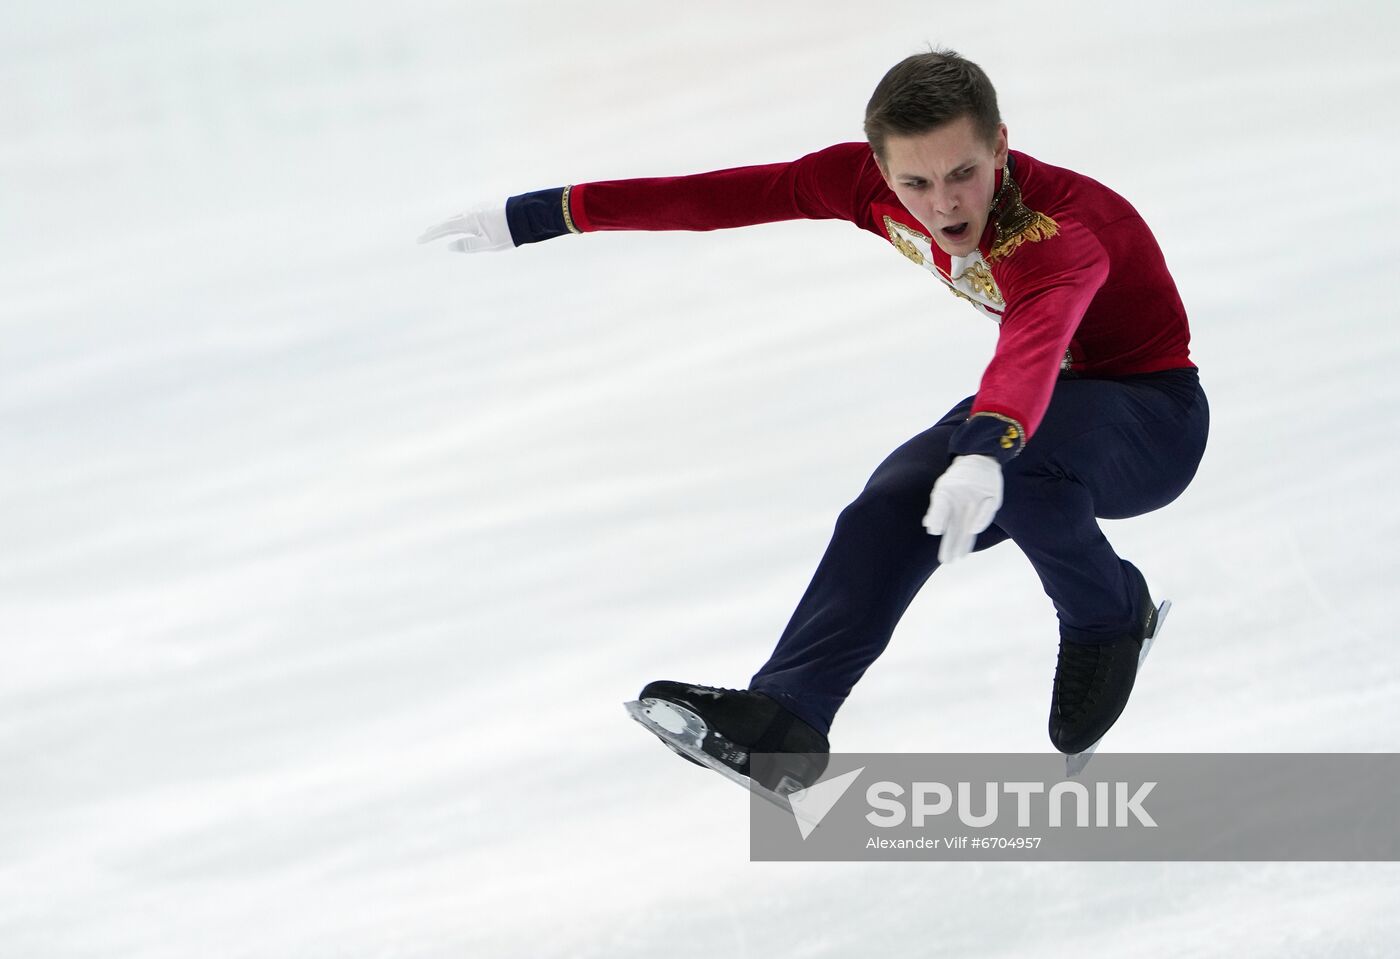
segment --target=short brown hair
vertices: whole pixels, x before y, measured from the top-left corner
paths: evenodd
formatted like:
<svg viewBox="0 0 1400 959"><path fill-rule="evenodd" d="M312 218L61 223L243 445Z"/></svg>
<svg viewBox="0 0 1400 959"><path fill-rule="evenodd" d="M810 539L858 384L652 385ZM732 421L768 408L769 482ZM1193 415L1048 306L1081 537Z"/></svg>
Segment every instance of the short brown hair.
<svg viewBox="0 0 1400 959"><path fill-rule="evenodd" d="M995 90L987 76L978 65L947 49L938 49L908 57L889 70L878 84L866 108L864 130L874 154L884 165L886 140L890 135L913 136L922 134L964 116L971 116L980 134L990 143L995 141L1001 121Z"/></svg>

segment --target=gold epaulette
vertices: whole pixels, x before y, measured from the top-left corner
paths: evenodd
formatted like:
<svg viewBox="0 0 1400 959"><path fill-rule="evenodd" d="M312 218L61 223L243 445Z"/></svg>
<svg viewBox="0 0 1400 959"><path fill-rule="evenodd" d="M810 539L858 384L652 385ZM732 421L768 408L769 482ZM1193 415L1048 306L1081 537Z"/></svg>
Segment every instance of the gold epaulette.
<svg viewBox="0 0 1400 959"><path fill-rule="evenodd" d="M1013 252L1023 243L1040 241L1057 235L1059 228L1055 220L1044 214L1031 210L1024 204L1019 186L1014 182L1009 164L1004 171L1002 183L993 200L991 214L995 230L995 238L986 260L990 263Z"/></svg>

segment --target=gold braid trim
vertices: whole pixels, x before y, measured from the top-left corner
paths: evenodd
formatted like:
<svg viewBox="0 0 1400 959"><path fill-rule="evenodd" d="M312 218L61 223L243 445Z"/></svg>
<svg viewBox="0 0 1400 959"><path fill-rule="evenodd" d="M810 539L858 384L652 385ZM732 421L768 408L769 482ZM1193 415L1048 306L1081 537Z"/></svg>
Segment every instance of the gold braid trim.
<svg viewBox="0 0 1400 959"><path fill-rule="evenodd" d="M1008 424L1006 430L998 440L998 444L1004 449L1010 449L1014 446L1018 452L1025 446L1025 430L1021 423L1013 418L999 413L988 411L980 411L971 414L968 419L984 416L994 418Z"/></svg>
<svg viewBox="0 0 1400 959"><path fill-rule="evenodd" d="M1049 216L1029 209L1023 202L1020 187L1014 182L1009 165L1003 172L1003 181L992 203L992 214L995 230L995 239L986 259L988 263L1009 255L1025 242L1035 242L1055 236L1059 230L1058 224Z"/></svg>
<svg viewBox="0 0 1400 959"><path fill-rule="evenodd" d="M568 185L563 189L562 200L563 216L566 226L572 234L580 234L582 231L577 228L572 219L570 207L570 194L572 189L572 185Z"/></svg>

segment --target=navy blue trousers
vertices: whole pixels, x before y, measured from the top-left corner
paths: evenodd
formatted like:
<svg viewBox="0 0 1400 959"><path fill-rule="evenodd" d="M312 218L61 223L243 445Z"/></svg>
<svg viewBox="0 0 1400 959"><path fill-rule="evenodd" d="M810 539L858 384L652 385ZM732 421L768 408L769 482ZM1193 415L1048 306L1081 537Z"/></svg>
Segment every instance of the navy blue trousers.
<svg viewBox="0 0 1400 959"><path fill-rule="evenodd" d="M1075 642L1104 642L1129 633L1140 616L1126 563L1116 555L1096 521L1129 517L1156 510L1175 499L1193 478L1205 447L1210 412L1195 369L1181 369L1114 379L1064 378L1057 383L1044 419L1021 453L1003 467L1004 499L992 525L976 538L975 551L1011 539L1029 559L1057 611L1061 636ZM824 734L857 681L884 650L910 602L936 568L940 540L922 527L932 487L951 461L949 439L971 412L971 396L930 428L901 445L880 464L859 496L839 514L830 544L770 659L753 677L748 687L774 697Z"/></svg>

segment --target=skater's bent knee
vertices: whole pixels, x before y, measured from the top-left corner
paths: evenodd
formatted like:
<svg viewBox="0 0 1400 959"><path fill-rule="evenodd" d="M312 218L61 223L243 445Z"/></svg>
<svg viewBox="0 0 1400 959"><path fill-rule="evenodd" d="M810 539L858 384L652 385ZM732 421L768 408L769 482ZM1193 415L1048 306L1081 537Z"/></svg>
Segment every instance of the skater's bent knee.
<svg viewBox="0 0 1400 959"><path fill-rule="evenodd" d="M838 518L838 525L874 525L920 523L927 509L932 483L927 487L883 485L867 487L857 498L845 507Z"/></svg>

